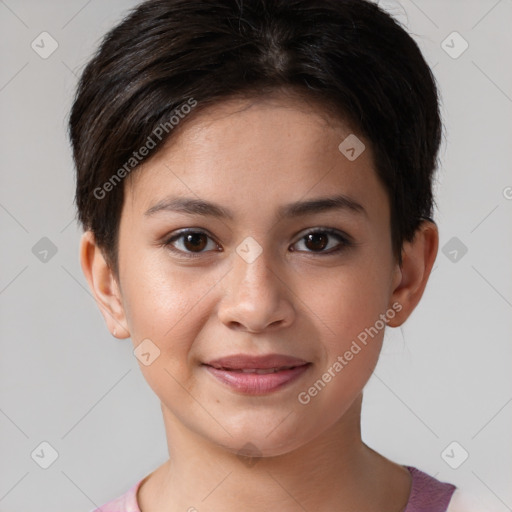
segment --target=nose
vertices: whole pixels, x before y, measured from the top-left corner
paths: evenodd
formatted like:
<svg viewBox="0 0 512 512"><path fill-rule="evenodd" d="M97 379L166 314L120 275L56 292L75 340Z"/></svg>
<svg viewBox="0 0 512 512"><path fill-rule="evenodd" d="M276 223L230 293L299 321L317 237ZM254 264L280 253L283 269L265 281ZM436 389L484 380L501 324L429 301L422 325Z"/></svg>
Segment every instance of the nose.
<svg viewBox="0 0 512 512"><path fill-rule="evenodd" d="M235 253L233 267L224 281L223 296L220 302L218 312L219 319L230 328L255 333L271 329L283 328L292 324L295 316L295 311L292 300L294 294L290 289L283 271L278 269L279 265L272 265L268 252L264 250L255 260L249 263Z"/></svg>

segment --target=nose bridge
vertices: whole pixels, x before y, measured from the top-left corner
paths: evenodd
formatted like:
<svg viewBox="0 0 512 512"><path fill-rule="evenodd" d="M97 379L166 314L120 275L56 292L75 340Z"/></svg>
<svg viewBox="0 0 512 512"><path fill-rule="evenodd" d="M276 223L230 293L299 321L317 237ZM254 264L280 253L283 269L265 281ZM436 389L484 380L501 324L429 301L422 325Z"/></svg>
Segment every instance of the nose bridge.
<svg viewBox="0 0 512 512"><path fill-rule="evenodd" d="M236 252L233 256L233 268L225 285L227 289L219 312L221 320L226 324L241 326L248 330L254 331L261 330L270 325L287 324L292 320L293 308L284 290L283 278L279 276L273 257L271 249L264 249L254 239L250 240L245 239L237 248Z"/></svg>
<svg viewBox="0 0 512 512"><path fill-rule="evenodd" d="M251 241L243 241L237 249L233 264L233 289L229 292L235 292L239 299L248 301L265 299L267 301L278 292L277 275L273 272L270 250L262 247Z"/></svg>

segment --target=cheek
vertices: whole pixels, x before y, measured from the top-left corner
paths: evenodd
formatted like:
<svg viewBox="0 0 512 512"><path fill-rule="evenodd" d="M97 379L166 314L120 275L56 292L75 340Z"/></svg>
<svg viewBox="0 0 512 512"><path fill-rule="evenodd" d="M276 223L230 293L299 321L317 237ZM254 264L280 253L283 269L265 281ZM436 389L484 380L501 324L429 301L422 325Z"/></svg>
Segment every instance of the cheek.
<svg viewBox="0 0 512 512"><path fill-rule="evenodd" d="M384 272L376 266L362 264L342 267L321 279L310 280L304 290L305 302L322 322L326 334L327 348L331 352L342 350L367 329L371 328L379 319L381 314L385 313L389 299L388 281ZM380 321L377 326L382 329Z"/></svg>
<svg viewBox="0 0 512 512"><path fill-rule="evenodd" d="M150 365L142 357L138 357L140 370L148 384L163 403L186 403L186 393L193 391L188 362L191 355L191 348L202 324L200 304L209 287L206 282L185 279L186 273L175 271L171 273L162 271L165 267L156 268L141 261L138 265L126 266L124 293L125 310L133 344L135 350L141 352L137 347L145 347L144 352L151 354Z"/></svg>
<svg viewBox="0 0 512 512"><path fill-rule="evenodd" d="M379 317L386 312L387 301L385 279L375 270L366 266L359 269L352 267L323 282L318 280L314 286L309 288L310 308L320 317L323 357L315 373L302 391L299 400L313 415L321 414L326 424L337 421L359 395L370 377L377 363L381 349L386 323Z"/></svg>
<svg viewBox="0 0 512 512"><path fill-rule="evenodd" d="M185 362L193 355L191 348L209 314L206 305L212 289L219 280L217 276L200 269L173 267L164 255L157 257L138 257L126 258L123 277L123 298L127 320L134 346L138 345L142 340L150 339L160 350L159 364L165 363L169 370L179 372L184 379Z"/></svg>

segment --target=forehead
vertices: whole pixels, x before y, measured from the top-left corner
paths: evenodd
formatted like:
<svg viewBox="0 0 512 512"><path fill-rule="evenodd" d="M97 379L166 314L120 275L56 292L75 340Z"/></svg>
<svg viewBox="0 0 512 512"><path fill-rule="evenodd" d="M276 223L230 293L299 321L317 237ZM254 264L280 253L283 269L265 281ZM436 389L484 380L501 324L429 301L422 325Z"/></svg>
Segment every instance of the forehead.
<svg viewBox="0 0 512 512"><path fill-rule="evenodd" d="M171 192L175 195L210 199L220 203L229 203L242 210L255 207L259 201L284 203L309 195L320 196L335 192L367 196L367 200L378 200L379 185L374 169L370 143L354 132L349 124L314 101L307 101L302 98L276 94L265 98L227 100L208 107L185 121L181 127L153 157L139 167L126 184L126 196L137 211L146 211ZM352 162L338 149L341 143L354 135L364 146L364 151Z"/></svg>

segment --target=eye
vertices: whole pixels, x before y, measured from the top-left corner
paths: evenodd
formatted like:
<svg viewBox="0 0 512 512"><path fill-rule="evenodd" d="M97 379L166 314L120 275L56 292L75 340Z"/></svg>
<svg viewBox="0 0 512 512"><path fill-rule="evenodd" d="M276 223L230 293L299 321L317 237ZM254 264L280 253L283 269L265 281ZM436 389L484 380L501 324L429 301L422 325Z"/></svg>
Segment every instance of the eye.
<svg viewBox="0 0 512 512"><path fill-rule="evenodd" d="M178 253L187 257L196 257L205 252L205 249L214 250L220 248L205 231L192 230L188 229L175 234L165 241L163 245L168 248L173 252Z"/></svg>
<svg viewBox="0 0 512 512"><path fill-rule="evenodd" d="M305 234L296 244L303 243L306 248L306 252L309 252L323 254L331 254L336 253L353 245L348 238L341 233L335 230L324 228L322 229L316 229ZM337 240L338 243L333 243L333 239Z"/></svg>
<svg viewBox="0 0 512 512"><path fill-rule="evenodd" d="M162 244L173 252L181 256L188 258L198 257L202 254L214 250L223 251L209 234L204 231L199 230L187 229L174 234ZM315 253L325 255L337 253L353 245L349 238L336 230L325 228L319 228L306 233L295 245L303 243L306 249L304 252ZM292 246L291 251L297 251Z"/></svg>

